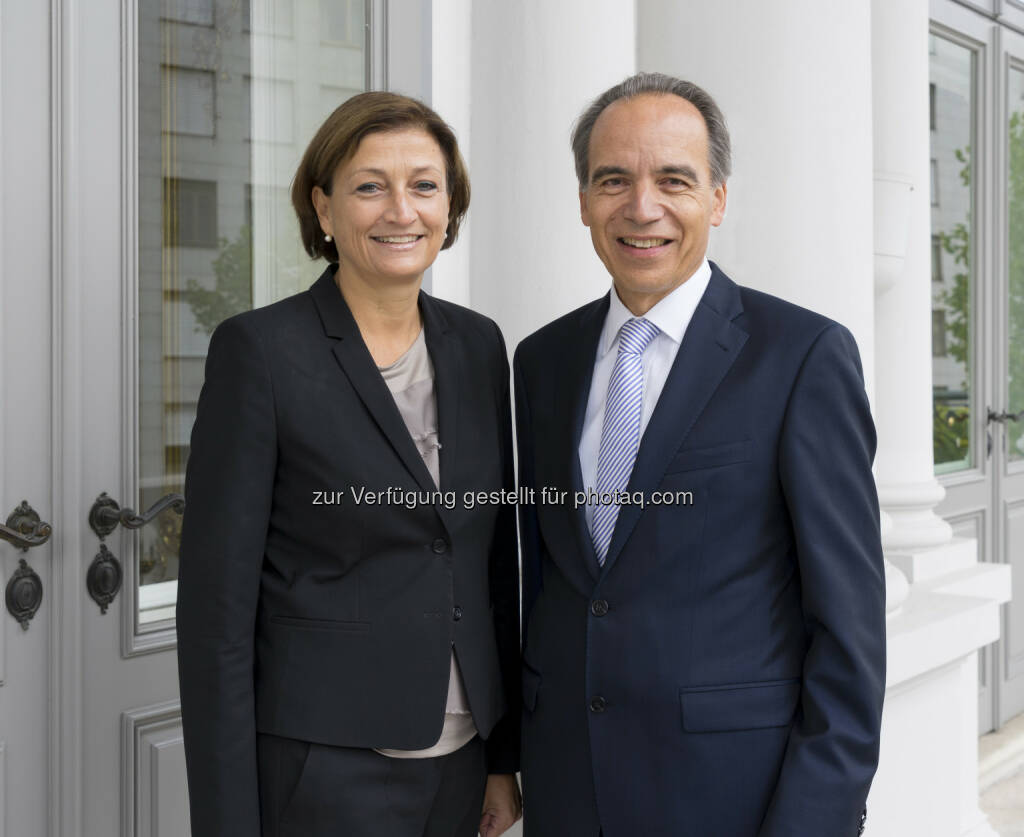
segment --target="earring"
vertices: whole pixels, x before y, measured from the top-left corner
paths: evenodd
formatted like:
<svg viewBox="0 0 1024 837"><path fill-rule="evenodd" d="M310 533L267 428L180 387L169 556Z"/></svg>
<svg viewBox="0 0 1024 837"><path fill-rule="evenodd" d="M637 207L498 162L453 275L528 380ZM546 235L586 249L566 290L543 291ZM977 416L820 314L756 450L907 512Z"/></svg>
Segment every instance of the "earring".
<svg viewBox="0 0 1024 837"><path fill-rule="evenodd" d="M325 234L324 237L324 241L328 243L332 241L332 236L329 234Z"/></svg>

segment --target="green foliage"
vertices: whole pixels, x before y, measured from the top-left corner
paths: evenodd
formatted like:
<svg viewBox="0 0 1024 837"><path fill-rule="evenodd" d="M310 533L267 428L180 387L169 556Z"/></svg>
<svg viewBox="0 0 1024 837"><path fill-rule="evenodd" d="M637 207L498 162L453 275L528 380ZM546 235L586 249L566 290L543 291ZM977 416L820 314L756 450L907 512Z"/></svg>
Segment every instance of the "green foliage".
<svg viewBox="0 0 1024 837"><path fill-rule="evenodd" d="M951 231L939 231L941 248L951 256L957 269L952 280L952 286L940 292L936 300L946 307L946 350L965 370L965 379L961 384L966 393L971 391L970 323L970 213L967 219L954 225ZM969 448L969 408L965 406L942 405L935 403L933 419L933 445L934 463L939 464L962 460L967 457ZM969 146L955 151L956 159L963 164L959 174L964 187L969 187L971 168Z"/></svg>
<svg viewBox="0 0 1024 837"><path fill-rule="evenodd" d="M252 307L252 247L251 226L243 225L233 242L221 237L219 253L212 263L215 276L215 288L210 291L193 278L188 280L184 296L193 312L197 323L196 330L210 334L220 322L229 317Z"/></svg>
<svg viewBox="0 0 1024 837"><path fill-rule="evenodd" d="M965 406L948 406L936 403L933 408L933 433L935 462L939 464L964 460L968 454L969 438L969 408Z"/></svg>

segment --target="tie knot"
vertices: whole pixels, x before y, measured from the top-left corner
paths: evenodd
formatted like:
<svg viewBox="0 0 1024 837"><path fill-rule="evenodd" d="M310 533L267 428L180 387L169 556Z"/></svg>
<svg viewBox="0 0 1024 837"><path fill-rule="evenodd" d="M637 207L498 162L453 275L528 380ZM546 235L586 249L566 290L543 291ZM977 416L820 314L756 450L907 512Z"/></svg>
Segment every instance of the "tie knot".
<svg viewBox="0 0 1024 837"><path fill-rule="evenodd" d="M642 354L648 345L660 331L656 325L643 318L631 318L624 323L619 332L619 353Z"/></svg>

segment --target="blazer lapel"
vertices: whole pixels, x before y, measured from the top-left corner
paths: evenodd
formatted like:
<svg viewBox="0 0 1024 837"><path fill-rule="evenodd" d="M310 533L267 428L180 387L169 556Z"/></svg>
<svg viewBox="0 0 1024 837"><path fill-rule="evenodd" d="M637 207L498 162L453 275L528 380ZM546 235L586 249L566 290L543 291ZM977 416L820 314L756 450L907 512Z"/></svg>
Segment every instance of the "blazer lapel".
<svg viewBox="0 0 1024 837"><path fill-rule="evenodd" d="M575 351L568 353L562 371L563 377L559 389L568 395L567 411L571 419L565 426L565 436L554 441L554 454L568 465L568 482L573 492L584 491L580 459L578 452L588 403L598 343L609 306L609 295L606 295L583 310L573 344ZM587 570L595 580L599 577L600 569L586 519L584 505L570 510L580 553Z"/></svg>
<svg viewBox="0 0 1024 837"><path fill-rule="evenodd" d="M438 414L439 442L439 471L442 491L454 490L457 475L456 458L458 437L459 395L460 382L464 381L461 360L461 353L455 333L451 331L442 311L433 298L422 291L418 300L424 325L426 342L434 370L434 383ZM446 511L443 507L439 507L439 513ZM471 398L473 393L466 393Z"/></svg>
<svg viewBox="0 0 1024 837"><path fill-rule="evenodd" d="M413 442L395 402L360 335L357 324L334 281L335 265L330 265L309 290L318 310L328 336L338 339L331 350L353 387L385 437L416 481L421 490L428 492L436 490L433 480Z"/></svg>
<svg viewBox="0 0 1024 837"><path fill-rule="evenodd" d="M669 460L681 446L701 413L740 352L749 335L732 321L743 311L738 287L712 263L712 277L687 329L657 404L643 435L628 487L629 492L641 491L646 497L660 484ZM604 575L610 571L642 512L639 505L626 505L621 507L603 569Z"/></svg>

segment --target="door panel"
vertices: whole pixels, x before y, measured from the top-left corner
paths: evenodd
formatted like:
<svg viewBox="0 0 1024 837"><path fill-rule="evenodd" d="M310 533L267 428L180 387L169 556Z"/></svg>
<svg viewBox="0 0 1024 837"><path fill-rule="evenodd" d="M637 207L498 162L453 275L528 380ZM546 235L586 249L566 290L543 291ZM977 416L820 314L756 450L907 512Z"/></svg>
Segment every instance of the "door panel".
<svg viewBox="0 0 1024 837"><path fill-rule="evenodd" d="M50 455L54 417L51 401L51 341L54 335L55 300L51 280L51 159L49 154L51 33L47 4L0 0L0 524L25 499L45 520L54 524L58 499ZM0 754L0 835L45 835L49 820L49 763L50 649L57 617L52 569L60 550L59 532L46 543L25 552L0 539L0 585L5 588L23 560L42 580L42 603L25 630L0 604Z"/></svg>

